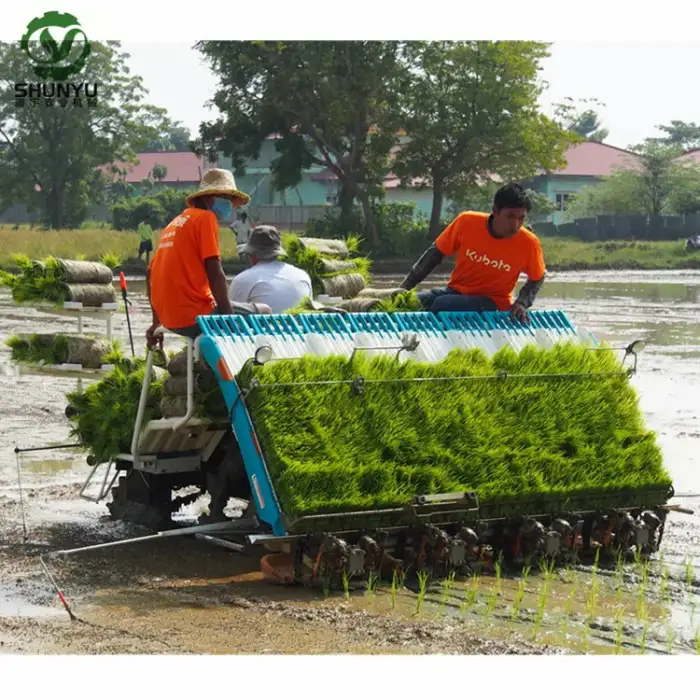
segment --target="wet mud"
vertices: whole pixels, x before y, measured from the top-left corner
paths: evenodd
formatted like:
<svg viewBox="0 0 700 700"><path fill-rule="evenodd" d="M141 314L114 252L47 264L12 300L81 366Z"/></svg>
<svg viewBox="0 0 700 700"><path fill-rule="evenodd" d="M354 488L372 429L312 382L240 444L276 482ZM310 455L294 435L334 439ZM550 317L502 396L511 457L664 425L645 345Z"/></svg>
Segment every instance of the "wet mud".
<svg viewBox="0 0 700 700"><path fill-rule="evenodd" d="M423 592L382 585L376 590L324 592L275 586L263 580L258 564L262 551L243 556L189 538L154 541L49 560L48 565L79 621L71 622L37 557L51 551L148 534L142 529L110 520L105 506L79 498L79 491L90 470L79 450L59 450L21 455L21 508L14 448L71 442L64 395L86 379L14 366L4 342L12 333L75 331L76 319L13 305L4 289L0 292L0 652L15 653L494 653L582 653L659 654L700 652L700 515L671 514L667 523L662 550L651 562L562 567L551 574L535 566L526 578L521 571L429 584ZM551 275L538 300L538 308L561 308L604 340L623 346L639 337L647 343L635 382L648 425L657 432L681 505L699 509L700 473L700 273L563 273ZM141 282L131 280L131 318L137 352L143 352L145 330L150 321ZM128 349L127 325L123 312L114 316L114 336ZM192 522L206 505L203 498L177 517ZM85 331L104 332L104 322L86 319Z"/></svg>

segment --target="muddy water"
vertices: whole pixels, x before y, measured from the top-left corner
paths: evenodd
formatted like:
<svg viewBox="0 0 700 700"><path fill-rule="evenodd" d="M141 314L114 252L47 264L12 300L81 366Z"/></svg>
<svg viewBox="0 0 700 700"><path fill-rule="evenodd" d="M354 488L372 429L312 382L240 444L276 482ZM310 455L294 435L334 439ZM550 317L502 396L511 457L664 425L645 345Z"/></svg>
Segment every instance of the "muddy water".
<svg viewBox="0 0 700 700"><path fill-rule="evenodd" d="M347 602L342 592L331 593L330 601L311 593L273 590L260 581L255 558L246 562L195 542L169 547L145 545L55 565L68 593L90 612L95 625L133 617L131 631L141 629L135 620L149 614L148 629L166 626L186 651L220 650L214 642L201 641L184 622L176 635L167 612L174 605L189 610L194 627L220 608L210 606L221 586L241 597L235 607L244 618L250 611L275 611L268 628L260 622L260 650L293 651L293 642L271 642L279 630L314 641L318 650L375 648L365 637L353 641L348 614L404 641L380 645L386 651L413 650L467 649L454 636L459 624L493 640L501 651L514 651L513 634L540 645L562 646L575 651L637 653L695 653L700 605L700 515L673 514L667 524L663 552L647 567L628 563L621 571L580 567L559 572L550 580L537 569L524 581L520 572L428 586L424 597L404 589L393 594L388 586L373 593L354 593ZM19 369L11 363L4 342L12 333L75 331L76 319L13 305L4 289L0 293L0 612L0 638L27 640L31 625L15 620L38 620L56 638L63 638L50 621L61 611L50 586L39 571L35 555L43 551L132 536L141 532L106 519L106 507L78 498L78 489L89 471L80 454L68 449L22 455L21 476L28 542L24 541L14 448L69 442L64 395L86 379ZM657 432L682 505L700 510L700 498L684 496L700 492L700 273L620 273L552 274L542 291L537 308L560 308L601 338L623 346L637 338L646 341L635 382L648 425ZM143 335L150 321L142 280L130 280L131 318L138 352L143 352ZM127 328L123 312L114 317L114 336L128 349ZM132 637L126 650L163 651L162 642L150 644ZM196 591L194 613L181 596L183 590ZM104 332L104 322L87 319L85 330ZM107 635L103 649L125 649ZM320 621L320 628L302 633L299 626ZM376 283L393 287L399 280L385 277ZM328 620L336 620L333 634L328 633ZM197 572L201 585L193 586L192 573ZM10 633L2 620L14 620ZM415 620L426 621L428 633ZM34 649L22 642L17 649ZM516 648L529 648L521 640Z"/></svg>

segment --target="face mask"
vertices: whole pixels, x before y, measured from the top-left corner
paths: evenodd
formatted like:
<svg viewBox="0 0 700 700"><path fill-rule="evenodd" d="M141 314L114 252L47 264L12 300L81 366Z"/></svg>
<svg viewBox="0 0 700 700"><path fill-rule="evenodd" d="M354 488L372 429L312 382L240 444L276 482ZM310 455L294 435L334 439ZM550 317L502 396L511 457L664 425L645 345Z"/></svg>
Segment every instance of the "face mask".
<svg viewBox="0 0 700 700"><path fill-rule="evenodd" d="M216 197L212 206L212 210L220 221L224 220L230 217L233 210L233 205L229 200Z"/></svg>

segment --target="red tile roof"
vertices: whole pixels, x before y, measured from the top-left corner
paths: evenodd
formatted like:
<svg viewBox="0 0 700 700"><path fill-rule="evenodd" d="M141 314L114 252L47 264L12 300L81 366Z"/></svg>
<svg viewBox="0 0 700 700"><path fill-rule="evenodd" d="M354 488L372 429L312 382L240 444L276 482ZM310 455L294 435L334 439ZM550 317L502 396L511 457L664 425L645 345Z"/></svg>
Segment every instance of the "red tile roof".
<svg viewBox="0 0 700 700"><path fill-rule="evenodd" d="M591 141L587 141L571 146L565 154L567 165L561 169L552 171L551 175L568 176L584 176L603 177L611 175L617 169L633 169L638 167L639 161L638 156L628 151L606 144Z"/></svg>
<svg viewBox="0 0 700 700"><path fill-rule="evenodd" d="M164 166L167 170L167 174L163 182L170 183L176 182L199 183L201 179L202 170L202 160L192 152L163 152L161 153L141 153L137 154L138 163L136 165L118 162L113 165L121 169L127 168L126 181L130 183L139 183L144 179L150 177L153 169L156 165ZM101 170L109 177L110 171L110 166L102 166Z"/></svg>
<svg viewBox="0 0 700 700"><path fill-rule="evenodd" d="M700 149L694 149L683 154L679 156L678 160L693 160L696 164L700 165Z"/></svg>

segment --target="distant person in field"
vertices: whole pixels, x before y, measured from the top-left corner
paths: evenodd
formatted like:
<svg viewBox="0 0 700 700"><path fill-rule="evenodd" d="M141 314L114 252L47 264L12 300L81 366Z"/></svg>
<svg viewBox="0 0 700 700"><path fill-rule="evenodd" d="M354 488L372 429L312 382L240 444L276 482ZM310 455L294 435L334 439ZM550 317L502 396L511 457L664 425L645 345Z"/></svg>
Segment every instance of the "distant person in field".
<svg viewBox="0 0 700 700"><path fill-rule="evenodd" d="M149 347L163 344L162 334L155 335L156 328L162 326L185 337L194 338L201 332L196 322L197 316L215 313L227 314L239 313L269 313L270 309L262 305L231 304L227 292L227 281L221 262L218 224L230 216L233 208L246 204L250 197L237 189L233 174L229 170L213 169L204 173L199 190L186 199L187 208L164 228L157 248L146 275L148 297L152 307L153 321L146 334Z"/></svg>
<svg viewBox="0 0 700 700"><path fill-rule="evenodd" d="M240 248L248 241L252 228L246 212L241 212L235 222L230 226L236 236L237 249L240 255Z"/></svg>
<svg viewBox="0 0 700 700"><path fill-rule="evenodd" d="M146 215L138 226L137 231L140 237L140 240L138 252L138 259L141 260L144 253L146 254L146 264L149 265L150 256L153 250L153 232L150 215Z"/></svg>
<svg viewBox="0 0 700 700"><path fill-rule="evenodd" d="M447 286L418 292L418 296L424 309L437 313L445 311L509 311L519 321L527 322L527 313L543 283L546 270L541 246L537 236L524 226L526 217L531 208L531 203L525 191L518 184L509 184L496 191L491 214L464 211L446 228L416 262L400 286L408 291L421 283L445 257L456 256L455 265ZM529 278L515 299L513 293L521 271Z"/></svg>
<svg viewBox="0 0 700 700"><path fill-rule="evenodd" d="M686 251L695 251L700 250L700 234L696 234L687 239L686 244Z"/></svg>
<svg viewBox="0 0 700 700"><path fill-rule="evenodd" d="M313 296L312 281L305 271L278 259L286 256L286 252L282 246L280 233L273 226L258 226L253 229L247 242L240 247L239 255L251 263L251 267L234 278L229 291L229 298L234 302L265 304L275 313L282 313L295 307L305 298Z"/></svg>

